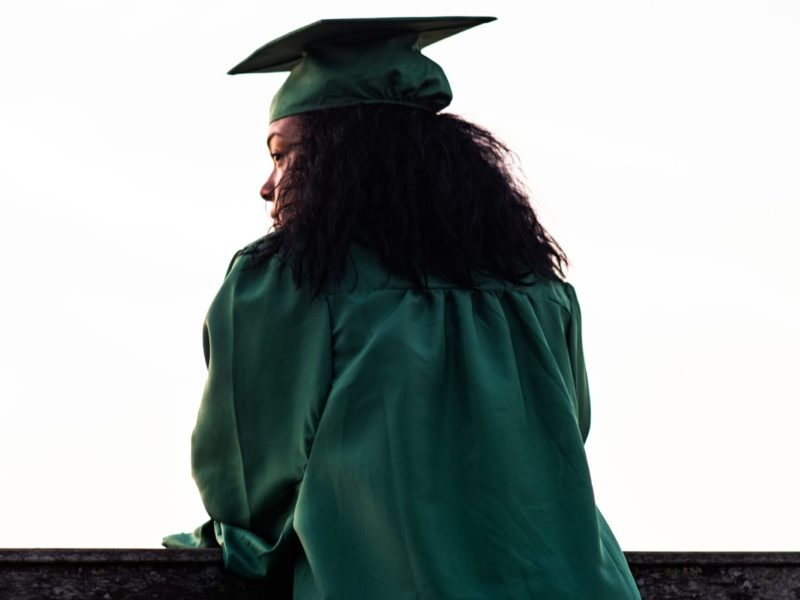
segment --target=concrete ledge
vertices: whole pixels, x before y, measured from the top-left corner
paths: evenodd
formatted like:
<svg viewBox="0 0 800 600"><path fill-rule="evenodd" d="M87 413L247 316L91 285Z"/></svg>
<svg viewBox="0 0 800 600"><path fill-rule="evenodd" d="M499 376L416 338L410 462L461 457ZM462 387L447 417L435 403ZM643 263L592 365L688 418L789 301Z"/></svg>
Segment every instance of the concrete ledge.
<svg viewBox="0 0 800 600"><path fill-rule="evenodd" d="M223 571L219 550L103 549L0 549L0 599L151 600L190 598L194 600L216 599L251 600L276 597L260 582L240 579ZM800 553L628 552L627 557L644 600L800 600Z"/></svg>
<svg viewBox="0 0 800 600"><path fill-rule="evenodd" d="M776 552L628 552L626 555L644 600L800 600L800 553Z"/></svg>
<svg viewBox="0 0 800 600"><path fill-rule="evenodd" d="M250 600L271 598L264 587L257 582L247 581L226 573L222 567L221 552L216 549L203 550L47 549L0 549L0 600L18 600L49 599L68 600L179 600L184 598L196 600Z"/></svg>

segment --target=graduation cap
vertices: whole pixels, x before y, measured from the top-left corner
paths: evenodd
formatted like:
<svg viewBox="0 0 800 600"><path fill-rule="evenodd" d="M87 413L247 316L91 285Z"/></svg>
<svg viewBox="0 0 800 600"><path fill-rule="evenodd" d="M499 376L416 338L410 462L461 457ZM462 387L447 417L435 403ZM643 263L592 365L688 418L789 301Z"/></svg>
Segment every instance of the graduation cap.
<svg viewBox="0 0 800 600"><path fill-rule="evenodd" d="M447 106L452 99L452 91L442 68L419 51L426 46L480 24L493 21L495 17L403 17L398 18L342 19L321 20L287 34L268 43L230 70L229 74L291 71L290 75L273 98L270 110L270 122L291 115L319 109L370 103L387 103L422 107L436 112Z"/></svg>

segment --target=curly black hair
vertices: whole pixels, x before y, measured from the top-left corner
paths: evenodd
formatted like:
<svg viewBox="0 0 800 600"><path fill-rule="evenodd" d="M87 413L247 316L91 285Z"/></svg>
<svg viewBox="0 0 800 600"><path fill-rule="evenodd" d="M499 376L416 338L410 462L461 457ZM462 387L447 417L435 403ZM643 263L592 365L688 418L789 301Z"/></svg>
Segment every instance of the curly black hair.
<svg viewBox="0 0 800 600"><path fill-rule="evenodd" d="M466 288L474 288L476 274L520 285L528 283L532 275L563 280L568 262L564 252L542 227L531 205L527 193L514 174L510 151L488 131L457 116L397 105L376 104L313 111L300 115L300 140L281 182L278 209L280 227L243 252L252 255L255 264L277 254L292 269L295 284L309 283L317 294L329 279L340 280L346 271L349 245L354 241L374 250L389 271L406 279L418 290L426 290L428 275L436 275Z"/></svg>

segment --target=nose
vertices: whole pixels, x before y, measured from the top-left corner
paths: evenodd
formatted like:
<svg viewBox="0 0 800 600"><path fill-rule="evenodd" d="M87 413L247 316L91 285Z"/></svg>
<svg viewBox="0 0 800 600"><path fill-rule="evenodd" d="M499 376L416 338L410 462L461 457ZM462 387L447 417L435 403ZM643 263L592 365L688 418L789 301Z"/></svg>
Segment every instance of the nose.
<svg viewBox="0 0 800 600"><path fill-rule="evenodd" d="M262 186L260 192L261 197L266 201L274 201L275 183L276 174L274 169L273 169L265 183Z"/></svg>
<svg viewBox="0 0 800 600"><path fill-rule="evenodd" d="M272 178L271 176L262 186L260 192L261 197L266 201L273 201L272 195L274 190L274 187L271 182Z"/></svg>
<svg viewBox="0 0 800 600"><path fill-rule="evenodd" d="M261 197L267 202L272 202L272 191L273 189L268 180L261 187Z"/></svg>

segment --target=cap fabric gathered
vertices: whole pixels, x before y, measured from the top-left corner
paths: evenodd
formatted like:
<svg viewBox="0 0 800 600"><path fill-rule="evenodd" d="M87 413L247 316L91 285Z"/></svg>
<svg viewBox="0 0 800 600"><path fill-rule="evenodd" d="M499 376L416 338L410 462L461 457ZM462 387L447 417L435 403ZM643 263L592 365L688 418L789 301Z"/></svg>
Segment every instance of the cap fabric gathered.
<svg viewBox="0 0 800 600"><path fill-rule="evenodd" d="M452 99L451 89L443 69L419 51L426 46L480 24L493 21L495 17L401 17L403 18L337 19L321 20L269 42L230 70L229 74L290 71L290 75L273 98L269 118L270 122L292 115L320 109L375 103L399 104L423 108L436 112L447 106Z"/></svg>

